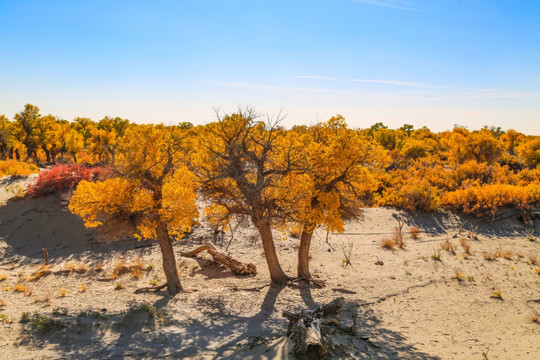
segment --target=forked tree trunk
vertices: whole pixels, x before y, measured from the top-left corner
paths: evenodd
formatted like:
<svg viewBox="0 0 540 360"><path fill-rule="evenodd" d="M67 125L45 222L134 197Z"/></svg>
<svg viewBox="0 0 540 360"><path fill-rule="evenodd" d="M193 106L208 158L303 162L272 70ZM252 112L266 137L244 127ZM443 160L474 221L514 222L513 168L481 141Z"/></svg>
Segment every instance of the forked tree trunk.
<svg viewBox="0 0 540 360"><path fill-rule="evenodd" d="M284 272L281 267L279 262L273 240L273 238L270 224L267 222L264 222L255 224L261 236L264 251L272 282L282 284L287 283L290 279Z"/></svg>
<svg viewBox="0 0 540 360"><path fill-rule="evenodd" d="M298 264L297 268L298 274L298 278L312 279L309 268L309 251L312 237L313 233L313 230L309 231L305 226L301 234L300 245L298 255Z"/></svg>
<svg viewBox="0 0 540 360"><path fill-rule="evenodd" d="M167 287L169 294L173 295L177 294L183 290L180 281L177 270L176 262L173 249L170 238L167 228L166 224L160 221L156 229L157 237L162 254L163 262L163 267L165 275L167 282Z"/></svg>

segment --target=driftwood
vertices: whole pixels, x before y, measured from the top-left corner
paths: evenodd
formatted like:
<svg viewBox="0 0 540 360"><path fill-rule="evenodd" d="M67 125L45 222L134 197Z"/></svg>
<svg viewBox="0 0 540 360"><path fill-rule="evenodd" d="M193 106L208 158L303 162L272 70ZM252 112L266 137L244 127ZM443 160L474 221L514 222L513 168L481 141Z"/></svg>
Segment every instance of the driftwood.
<svg viewBox="0 0 540 360"><path fill-rule="evenodd" d="M333 342L330 336L337 332L354 336L358 335L355 320L352 327L341 327L339 319L340 313L345 303L344 298L340 297L325 305L313 310L304 310L298 313L284 311L282 315L289 320L287 335L294 345L295 355L300 359L320 359L328 352L333 352Z"/></svg>
<svg viewBox="0 0 540 360"><path fill-rule="evenodd" d="M256 266L250 263L248 264L244 264L238 261L226 254L220 252L215 248L214 244L210 242L206 242L206 243L191 251L187 252L181 252L180 254L185 257L194 257L199 253L203 251L207 251L213 258L213 260L219 263L228 268L236 274L245 276L256 275L257 271Z"/></svg>

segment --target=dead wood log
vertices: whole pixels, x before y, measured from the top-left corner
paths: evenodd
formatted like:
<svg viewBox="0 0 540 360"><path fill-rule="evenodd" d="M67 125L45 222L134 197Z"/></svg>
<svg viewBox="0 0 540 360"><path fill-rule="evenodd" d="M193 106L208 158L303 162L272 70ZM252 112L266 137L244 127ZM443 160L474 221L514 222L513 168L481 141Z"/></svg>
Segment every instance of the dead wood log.
<svg viewBox="0 0 540 360"><path fill-rule="evenodd" d="M220 252L215 248L214 244L210 242L206 242L206 243L191 251L187 252L180 252L181 256L188 257L194 257L199 253L203 251L207 251L213 258L213 260L219 263L228 268L236 274L245 276L256 275L257 271L256 266L250 263L244 264L236 260L230 256L226 254Z"/></svg>
<svg viewBox="0 0 540 360"><path fill-rule="evenodd" d="M345 303L344 298L340 297L325 305L313 310L304 310L298 313L294 313L287 311L283 311L283 316L289 320L289 325L287 335L293 342L296 356L302 359L320 359L329 349L333 342L329 336L337 330L345 330L340 327L339 315Z"/></svg>

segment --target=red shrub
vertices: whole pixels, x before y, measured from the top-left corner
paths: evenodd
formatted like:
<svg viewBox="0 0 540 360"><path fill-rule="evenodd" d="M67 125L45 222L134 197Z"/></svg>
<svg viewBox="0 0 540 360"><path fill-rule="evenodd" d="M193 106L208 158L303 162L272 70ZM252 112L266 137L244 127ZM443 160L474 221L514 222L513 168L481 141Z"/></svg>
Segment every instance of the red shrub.
<svg viewBox="0 0 540 360"><path fill-rule="evenodd" d="M93 181L96 180L101 180L109 176L111 170L101 167L88 167L78 164L70 164L68 165L60 164L40 173L36 182L28 187L27 195L34 197L39 197L58 192L66 192L75 188L81 180Z"/></svg>

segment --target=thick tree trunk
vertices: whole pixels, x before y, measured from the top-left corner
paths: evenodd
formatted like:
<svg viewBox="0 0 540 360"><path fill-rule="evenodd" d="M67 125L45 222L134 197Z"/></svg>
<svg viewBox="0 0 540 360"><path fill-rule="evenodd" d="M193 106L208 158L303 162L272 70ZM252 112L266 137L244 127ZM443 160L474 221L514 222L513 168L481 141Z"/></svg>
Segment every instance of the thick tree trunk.
<svg viewBox="0 0 540 360"><path fill-rule="evenodd" d="M309 252L313 231L314 230L308 231L305 226L301 234L300 245L298 255L298 265L297 269L299 278L311 279L311 276L309 268Z"/></svg>
<svg viewBox="0 0 540 360"><path fill-rule="evenodd" d="M208 242L203 245L189 252L181 252L181 255L187 257L192 257L203 251L207 251L213 258L217 262L232 270L235 274L247 276L252 275L256 275L257 271L255 265L251 264L244 264L240 262L226 254L219 252L211 242Z"/></svg>
<svg viewBox="0 0 540 360"><path fill-rule="evenodd" d="M273 240L273 238L270 224L267 222L262 222L255 224L261 236L263 247L271 278L272 282L282 284L287 283L290 279L284 272L281 267L279 262Z"/></svg>
<svg viewBox="0 0 540 360"><path fill-rule="evenodd" d="M163 267L167 282L167 287L169 294L173 295L177 294L183 290L180 281L177 270L176 262L173 249L167 228L166 224L159 222L156 231L158 240L162 254L163 262Z"/></svg>

